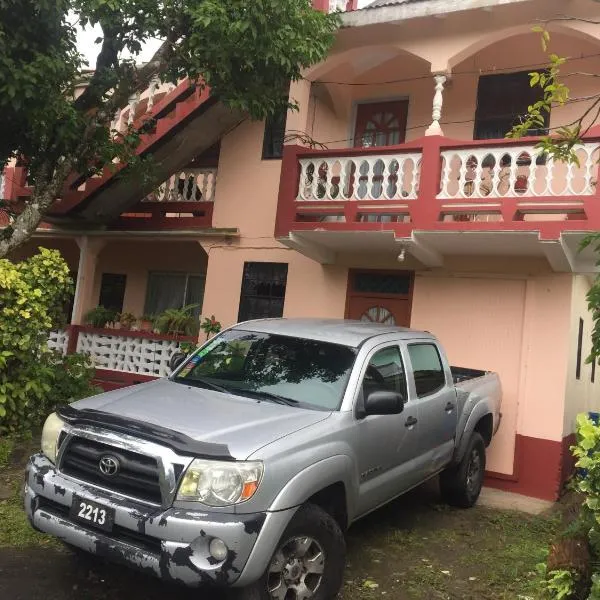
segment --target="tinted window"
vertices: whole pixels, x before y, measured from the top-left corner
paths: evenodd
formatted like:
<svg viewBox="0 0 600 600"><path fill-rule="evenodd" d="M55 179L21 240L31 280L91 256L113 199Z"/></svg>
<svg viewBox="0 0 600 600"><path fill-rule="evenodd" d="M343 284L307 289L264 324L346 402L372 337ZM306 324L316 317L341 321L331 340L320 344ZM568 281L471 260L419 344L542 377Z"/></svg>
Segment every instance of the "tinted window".
<svg viewBox="0 0 600 600"><path fill-rule="evenodd" d="M519 118L527 113L528 106L534 104L543 97L543 90L539 86L531 87L529 71L505 74L486 75L479 78L474 139L495 139L504 138L510 129L519 122ZM547 135L547 128L529 130L528 135ZM549 120L548 113L543 113L546 127Z"/></svg>
<svg viewBox="0 0 600 600"><path fill-rule="evenodd" d="M355 350L342 345L299 338L236 330L231 330L223 333L191 357L187 364L178 372L175 381L207 388L218 386L231 393L256 400L286 403L303 408L334 410L339 409L355 357Z"/></svg>
<svg viewBox="0 0 600 600"><path fill-rule="evenodd" d="M262 318L278 318L283 315L284 303L287 279L288 267L287 263L245 262L244 268L238 317L238 321L243 321Z"/></svg>
<svg viewBox="0 0 600 600"><path fill-rule="evenodd" d="M123 308L123 304L126 285L126 275L122 274L103 273L101 279L99 305L111 310L118 312L122 312Z"/></svg>
<svg viewBox="0 0 600 600"><path fill-rule="evenodd" d="M440 357L436 346L432 344L415 344L407 346L414 374L417 397L426 396L444 387L445 383L445 375Z"/></svg>
<svg viewBox="0 0 600 600"><path fill-rule="evenodd" d="M400 353L398 347L393 346L379 351L372 357L367 368L363 381L363 393L365 398L374 391L392 391L402 394L406 399L406 379L405 372Z"/></svg>
<svg viewBox="0 0 600 600"><path fill-rule="evenodd" d="M283 149L287 115L287 107L283 107L274 114L267 118L265 125L262 158L266 159L281 158L283 154Z"/></svg>

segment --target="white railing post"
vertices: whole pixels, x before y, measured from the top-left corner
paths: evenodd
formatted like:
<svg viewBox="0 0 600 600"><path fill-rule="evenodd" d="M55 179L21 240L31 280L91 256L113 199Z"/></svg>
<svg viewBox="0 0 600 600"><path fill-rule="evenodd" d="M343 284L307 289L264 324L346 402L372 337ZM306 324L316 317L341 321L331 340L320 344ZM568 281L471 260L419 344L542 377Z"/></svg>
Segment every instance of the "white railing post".
<svg viewBox="0 0 600 600"><path fill-rule="evenodd" d="M443 104L443 97L444 85L447 80L447 76L443 74L437 74L434 76L435 84L435 89L433 101L432 116L432 123L426 131L425 136L439 135L443 135L440 123Z"/></svg>

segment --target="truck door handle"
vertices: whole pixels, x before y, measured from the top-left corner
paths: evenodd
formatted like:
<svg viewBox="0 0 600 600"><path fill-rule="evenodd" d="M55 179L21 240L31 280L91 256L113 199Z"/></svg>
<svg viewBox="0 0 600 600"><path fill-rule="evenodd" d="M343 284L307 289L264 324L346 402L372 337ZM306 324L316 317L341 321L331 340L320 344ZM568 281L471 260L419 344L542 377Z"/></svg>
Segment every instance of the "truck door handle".
<svg viewBox="0 0 600 600"><path fill-rule="evenodd" d="M418 420L415 418L411 416L406 420L405 425L405 427L409 428L417 424Z"/></svg>
<svg viewBox="0 0 600 600"><path fill-rule="evenodd" d="M445 407L445 411L448 412L452 411L455 407L454 403L450 402L448 402Z"/></svg>

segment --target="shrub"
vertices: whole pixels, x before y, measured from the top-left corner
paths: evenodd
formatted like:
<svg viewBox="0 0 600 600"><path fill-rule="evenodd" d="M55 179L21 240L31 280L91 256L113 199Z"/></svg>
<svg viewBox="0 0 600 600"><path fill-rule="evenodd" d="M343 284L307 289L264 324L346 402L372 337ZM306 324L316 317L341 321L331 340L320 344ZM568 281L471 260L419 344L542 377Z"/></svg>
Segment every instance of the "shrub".
<svg viewBox="0 0 600 600"><path fill-rule="evenodd" d="M83 358L62 357L48 349L47 343L49 332L64 325L64 306L72 291L72 283L67 265L57 251L39 248L39 253L21 263L13 263L5 259L0 259L0 432L29 429L44 417L48 407L54 403L67 401L70 397L90 390L90 371L83 369Z"/></svg>

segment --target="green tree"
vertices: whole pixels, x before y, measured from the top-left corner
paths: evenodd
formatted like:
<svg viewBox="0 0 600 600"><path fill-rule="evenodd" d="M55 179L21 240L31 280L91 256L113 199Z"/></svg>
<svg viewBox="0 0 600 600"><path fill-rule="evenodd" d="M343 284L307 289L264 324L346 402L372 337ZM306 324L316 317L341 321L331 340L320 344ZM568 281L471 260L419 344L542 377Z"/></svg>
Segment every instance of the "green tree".
<svg viewBox="0 0 600 600"><path fill-rule="evenodd" d="M508 137L517 138L527 135L528 130L545 128L545 116L549 114L552 108L563 106L572 101L571 91L565 80L568 75L564 73L564 66L568 63L568 59L551 52L551 36L545 23L533 28L540 33L543 50L548 54L549 64L545 70L530 73L530 86L541 88L543 96L540 100L528 108L528 113L523 115L519 123L508 133ZM589 97L589 105L571 122L549 130L548 135L543 136L537 145L553 160L579 164L577 151L583 142L583 138L593 125L597 125L600 118L600 92ZM587 361L600 363L600 274L595 280L587 295L588 306L593 318L592 349ZM592 246L599 257L595 265L600 266L600 232L588 235L584 240L581 249ZM578 75L589 78L600 79L600 73L577 71ZM580 20L573 17L564 16L553 20ZM599 25L600 21L587 21Z"/></svg>
<svg viewBox="0 0 600 600"><path fill-rule="evenodd" d="M289 101L281 96L291 80L299 80L303 69L323 59L333 41L339 18L313 10L310 0L0 0L0 168L12 158L25 160L35 191L14 217L14 222L0 233L0 259L27 240L60 193L70 171L94 172L117 158L128 163L130 171L140 165L134 154L140 135L132 130L118 137L110 129L111 119L132 93L147 88L153 77L175 82L187 76L194 85L210 85L211 93L232 108L246 112L250 118L263 119ZM103 34L96 40L100 46L93 71L84 72L84 62L76 47L76 26L99 25ZM162 44L148 63L139 66L133 59L150 39L161 39ZM87 84L83 93L75 99L75 87L83 81Z"/></svg>

